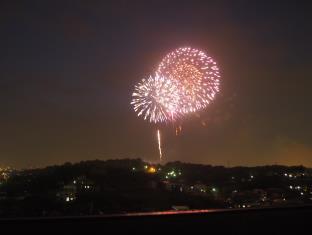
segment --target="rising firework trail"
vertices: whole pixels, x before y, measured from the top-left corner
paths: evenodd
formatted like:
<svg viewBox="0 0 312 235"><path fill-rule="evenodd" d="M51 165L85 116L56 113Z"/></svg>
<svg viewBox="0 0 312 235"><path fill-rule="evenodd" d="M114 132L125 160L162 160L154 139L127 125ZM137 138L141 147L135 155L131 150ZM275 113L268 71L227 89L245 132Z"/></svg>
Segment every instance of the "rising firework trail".
<svg viewBox="0 0 312 235"><path fill-rule="evenodd" d="M158 128L157 133L158 146L159 154L159 159L161 163L162 160L162 153L161 142L161 138L160 131Z"/></svg>

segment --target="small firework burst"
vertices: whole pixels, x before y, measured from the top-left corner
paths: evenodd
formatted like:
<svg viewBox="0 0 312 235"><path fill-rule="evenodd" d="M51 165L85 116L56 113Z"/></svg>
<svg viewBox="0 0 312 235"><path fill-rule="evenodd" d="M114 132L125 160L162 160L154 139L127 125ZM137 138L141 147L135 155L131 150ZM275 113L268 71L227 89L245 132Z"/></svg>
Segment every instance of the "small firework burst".
<svg viewBox="0 0 312 235"><path fill-rule="evenodd" d="M180 97L177 82L173 81L157 74L155 76L151 76L146 79L142 79L142 81L136 85L134 91L132 95L132 101L131 103L139 116L143 116L144 119L154 123L170 121L173 121L177 118L179 106L179 101Z"/></svg>

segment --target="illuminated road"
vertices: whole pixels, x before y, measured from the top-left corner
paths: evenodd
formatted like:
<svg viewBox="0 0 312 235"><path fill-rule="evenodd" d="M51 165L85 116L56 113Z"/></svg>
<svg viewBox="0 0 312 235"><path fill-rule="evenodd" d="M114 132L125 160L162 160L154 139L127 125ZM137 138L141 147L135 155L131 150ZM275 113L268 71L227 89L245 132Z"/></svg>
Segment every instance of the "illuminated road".
<svg viewBox="0 0 312 235"><path fill-rule="evenodd" d="M203 214L220 213L224 213L229 212L229 213L233 212L252 211L262 211L276 209L299 208L303 207L304 208L308 207L312 208L312 205L305 205L301 206L293 206L269 207L255 208L257 207L251 208L239 208L219 209L208 209L188 210L173 210L167 211L147 212L140 212L122 213L118 214L102 215L94 216L97 217L132 217L149 216L153 216L172 215L176 215L197 214Z"/></svg>
<svg viewBox="0 0 312 235"><path fill-rule="evenodd" d="M86 219L109 218L137 217L147 217L179 215L188 215L203 216L206 214L220 214L218 213L232 214L236 212L253 212L262 213L266 211L284 210L291 209L299 209L303 208L305 209L312 208L311 204L306 205L298 206L284 206L278 207L246 208L243 209L241 208L219 209L208 209L186 210L174 210L166 211L144 212L136 212L124 213L112 214L92 215L70 216L36 217L29 217L7 218L0 218L0 221L21 220L29 221L32 220L51 220L49 219L58 220Z"/></svg>
<svg viewBox="0 0 312 235"><path fill-rule="evenodd" d="M227 211L230 209L203 209L199 210L186 210L172 211L168 211L150 212L141 212L133 213L117 214L111 215L108 217L112 217L129 216L135 216L133 217L140 216L149 216L162 215L166 215L185 214L192 214L207 213L216 212Z"/></svg>

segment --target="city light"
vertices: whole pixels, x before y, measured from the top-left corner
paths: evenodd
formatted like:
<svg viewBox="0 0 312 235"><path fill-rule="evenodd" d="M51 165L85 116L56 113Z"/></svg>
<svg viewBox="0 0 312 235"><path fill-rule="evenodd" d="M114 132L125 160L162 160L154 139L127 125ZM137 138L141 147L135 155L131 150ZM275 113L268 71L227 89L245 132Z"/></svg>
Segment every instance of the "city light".
<svg viewBox="0 0 312 235"><path fill-rule="evenodd" d="M65 200L67 202L73 201L75 199L73 197L69 197L67 196Z"/></svg>
<svg viewBox="0 0 312 235"><path fill-rule="evenodd" d="M149 167L147 171L149 173L156 173L156 168L154 167Z"/></svg>
<svg viewBox="0 0 312 235"><path fill-rule="evenodd" d="M148 187L157 188L157 180L164 185L165 190L175 193L183 194L191 200L192 196L215 200L219 203L223 201L225 208L241 208L241 209L265 206L269 203L272 205L286 205L298 202L306 203L306 200L310 200L312 193L312 189L308 182L294 177L302 174L294 171L286 176L287 180L282 181L284 184L280 190L261 188L256 188L252 191L243 188L230 179L241 179L241 177L231 174L226 178L226 182L231 181L231 185L227 186L219 185L217 181L213 182L206 181L205 177L196 179L190 178L188 173L181 177L182 173L181 169L182 167L178 165L169 167L164 164L163 167L146 163L140 168L134 163L127 169L134 174L141 172L147 174L155 174L156 176L151 178L147 176L146 180L154 181ZM80 203L80 198L91 193L95 194L100 190L96 183L92 178L88 178L84 175L77 176L70 181L64 183L63 187L56 193L56 197L64 203L73 207ZM261 181L263 176L254 170L252 174L247 175L249 181ZM1 200L6 200L7 194L0 192L0 196ZM284 178L286 173L280 174L277 171L272 173ZM248 184L245 176L244 184ZM25 196L31 195L28 191ZM272 174L271 170L268 174ZM311 177L307 173L307 177ZM162 169L163 172L158 171ZM251 192L253 196L251 197Z"/></svg>

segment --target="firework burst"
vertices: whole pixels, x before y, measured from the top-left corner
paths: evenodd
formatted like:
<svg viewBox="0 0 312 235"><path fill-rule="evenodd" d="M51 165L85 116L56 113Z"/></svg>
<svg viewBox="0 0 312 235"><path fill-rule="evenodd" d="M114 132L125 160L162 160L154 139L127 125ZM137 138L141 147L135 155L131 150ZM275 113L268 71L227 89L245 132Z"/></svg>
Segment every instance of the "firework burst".
<svg viewBox="0 0 312 235"><path fill-rule="evenodd" d="M180 98L177 112L184 114L197 111L206 107L214 98L217 92L219 92L219 79L220 77L219 70L215 61L203 52L199 50L186 47L184 48L179 48L165 56L159 65L157 73L171 80L175 80L178 84L179 94Z"/></svg>
<svg viewBox="0 0 312 235"><path fill-rule="evenodd" d="M137 112L138 116L142 116L146 121L146 119L154 123L170 121L174 121L178 116L179 104L179 99L181 98L179 94L178 84L175 81L156 74L155 76L151 76L146 79L142 79L142 81L136 85L134 91L132 95L132 100L131 104L133 105L135 112Z"/></svg>

